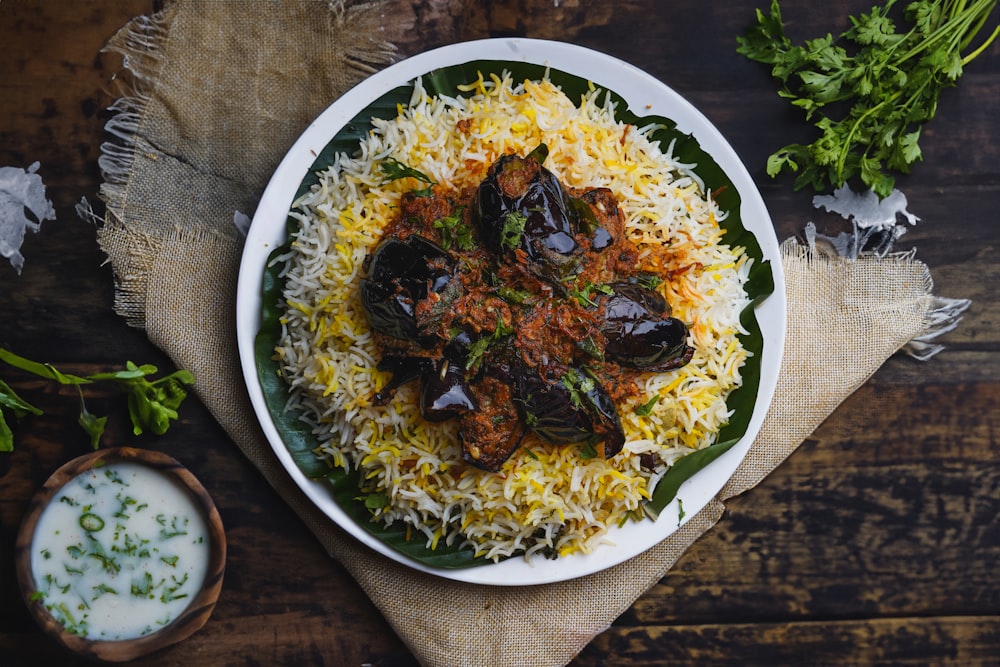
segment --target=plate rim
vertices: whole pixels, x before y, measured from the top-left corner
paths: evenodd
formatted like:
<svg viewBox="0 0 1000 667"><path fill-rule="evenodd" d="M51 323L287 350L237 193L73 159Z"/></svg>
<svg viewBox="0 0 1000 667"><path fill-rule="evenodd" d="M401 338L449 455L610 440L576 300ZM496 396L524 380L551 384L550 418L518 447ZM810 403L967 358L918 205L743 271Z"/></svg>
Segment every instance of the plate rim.
<svg viewBox="0 0 1000 667"><path fill-rule="evenodd" d="M664 82L626 62L602 52L564 42L523 38L493 38L449 44L402 60L366 78L335 100L312 120L284 156L264 190L247 235L239 267L236 304L236 330L241 369L255 416L271 449L291 479L324 516L366 546L396 562L425 573L457 581L512 586L554 583L592 574L631 559L669 537L700 512L728 482L756 439L772 400L781 363L787 324L784 278L776 236L762 196L741 159L719 131L697 108ZM766 260L770 261L775 290L754 309L761 327L765 359L773 354L775 363L762 365L755 406L745 434L734 447L681 486L687 499L694 495L696 511L682 512L676 497L656 520L672 524L673 528L643 542L640 548L606 557L614 547L601 546L590 554L543 562L515 557L501 562L464 569L436 568L420 563L389 547L363 529L333 501L322 482L306 477L295 463L269 415L257 375L254 339L260 326L262 268L270 252L285 240L285 223L299 185L307 175L315 157L338 130L371 101L436 69L477 60L524 62L549 66L621 95L635 115L661 115L677 123L677 131L693 135L702 150L718 162L740 193L743 226L757 239ZM651 103L639 103L632 87L649 86ZM631 82L626 91L605 82L619 68L628 76L617 75L616 81ZM657 103L674 105L671 113L655 109ZM702 482L702 488L691 488L694 481ZM770 234L761 235L763 222ZM749 228L748 220L762 221Z"/></svg>

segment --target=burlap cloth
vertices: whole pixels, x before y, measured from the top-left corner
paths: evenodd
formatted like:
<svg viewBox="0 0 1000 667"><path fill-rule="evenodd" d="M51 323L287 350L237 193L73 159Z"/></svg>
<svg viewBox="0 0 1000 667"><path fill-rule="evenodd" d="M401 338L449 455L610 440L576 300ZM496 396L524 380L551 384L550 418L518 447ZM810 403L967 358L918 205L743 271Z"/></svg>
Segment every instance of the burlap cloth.
<svg viewBox="0 0 1000 667"><path fill-rule="evenodd" d="M101 160L106 217L97 234L116 274L116 309L181 366L197 376L195 391L245 454L310 527L331 555L353 575L418 659L425 665L564 665L666 573L688 547L722 516L723 501L756 485L892 354L933 327L934 302L927 267L905 255L847 261L786 243L782 251L790 313L786 349L776 397L763 428L743 466L714 501L667 540L623 565L578 580L535 587L499 588L461 584L417 573L363 548L316 511L286 476L260 431L244 390L235 342L234 303L242 237L233 221L236 211L251 215L274 168L304 127L337 96L393 56L392 48L372 38L385 20L375 2L357 6L304 0L283 3L195 0L169 5L156 16L136 18L112 39L106 50L125 56L121 93Z"/></svg>

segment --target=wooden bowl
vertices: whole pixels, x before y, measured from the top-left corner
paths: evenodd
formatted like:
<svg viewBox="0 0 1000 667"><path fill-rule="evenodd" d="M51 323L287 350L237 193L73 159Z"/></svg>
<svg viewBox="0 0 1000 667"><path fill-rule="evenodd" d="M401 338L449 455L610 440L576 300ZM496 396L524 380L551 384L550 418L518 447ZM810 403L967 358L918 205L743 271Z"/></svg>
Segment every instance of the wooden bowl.
<svg viewBox="0 0 1000 667"><path fill-rule="evenodd" d="M75 653L107 662L125 662L168 646L187 638L205 624L213 611L222 587L226 556L226 540L220 516L211 498L193 474L172 458L159 452L129 448L117 448L97 451L73 460L59 468L47 481L33 499L23 520L17 537L15 554L17 574L24 601L44 632ZM202 585L190 598L190 603L163 627L134 638L112 639L90 638L71 632L47 609L33 571L32 550L37 528L45 510L67 483L81 475L111 464L140 464L154 474L158 473L182 490L186 490L204 522L208 540L207 567Z"/></svg>

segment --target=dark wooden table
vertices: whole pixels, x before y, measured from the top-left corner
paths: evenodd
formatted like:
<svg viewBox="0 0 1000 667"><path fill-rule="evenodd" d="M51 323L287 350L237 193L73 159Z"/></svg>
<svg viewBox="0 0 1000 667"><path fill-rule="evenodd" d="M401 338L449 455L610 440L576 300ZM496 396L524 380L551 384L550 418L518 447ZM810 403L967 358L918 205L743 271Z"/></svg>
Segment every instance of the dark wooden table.
<svg viewBox="0 0 1000 667"><path fill-rule="evenodd" d="M1000 261L1000 44L994 44L941 99L938 117L923 133L924 162L898 183L921 222L898 242L931 267L938 295L973 299L962 325L941 339L948 348L926 364L895 356L840 407L793 455L757 488L732 502L722 522L693 546L672 571L578 656L573 665L746 664L996 664L1000 653L1000 460L996 454L1000 429ZM27 167L36 160L58 217L24 240L22 275L0 261L0 346L81 375L120 366L127 359L171 369L170 361L113 311L113 277L96 243L94 226L78 218L73 207L85 197L100 211L98 158L119 61L98 55L106 40L131 17L159 9L151 0L110 2L6 0L0 4L0 166ZM169 452L189 467L216 498L229 536L229 564L223 594L209 625L184 643L139 662L144 665L413 665L415 660L350 577L335 564L194 398L183 405L181 421L162 439L132 436L121 396L97 389L88 394L92 411L110 415L107 445L137 445ZM807 125L779 99L766 71L735 53L735 42L764 0L728 2L634 0L611 3L532 1L389 0L385 12L404 12L413 28L390 36L405 54L471 38L514 35L568 40L607 52L643 67L690 99L723 131L752 172L764 195L780 239L798 234L815 213L809 195L764 175L764 158L777 147L809 136ZM73 663L38 631L19 597L12 558L16 530L30 498L56 466L90 449L78 426L75 393L5 367L0 376L46 413L14 424L16 450L0 455L0 665ZM782 3L792 36L800 40L842 30L849 14L869 9L868 1L794 2Z"/></svg>

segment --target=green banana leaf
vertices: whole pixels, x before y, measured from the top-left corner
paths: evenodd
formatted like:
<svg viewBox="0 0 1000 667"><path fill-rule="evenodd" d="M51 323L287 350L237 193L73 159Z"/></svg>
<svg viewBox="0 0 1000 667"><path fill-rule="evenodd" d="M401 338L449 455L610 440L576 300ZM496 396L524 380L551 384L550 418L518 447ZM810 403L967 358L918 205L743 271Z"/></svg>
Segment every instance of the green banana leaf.
<svg viewBox="0 0 1000 667"><path fill-rule="evenodd" d="M755 261L746 288L752 302L741 315L741 322L749 333L741 337L742 343L752 354L742 369L743 385L729 395L727 403L734 415L721 431L715 444L679 459L659 482L645 510L654 518L673 500L681 484L731 448L746 432L758 391L763 341L753 306L774 291L773 276L754 235L745 229L740 219L740 195L720 166L691 137L676 130L676 123L664 117L635 115L619 95L595 81L617 104L617 119L638 126L657 125L652 137L665 145L674 140L674 155L684 162L697 164L697 172L714 194L721 209L730 213L722 223L725 243L743 246ZM337 504L356 522L385 545L428 567L450 569L488 565L493 561L474 557L472 550L458 543L428 548L422 536L411 539L406 526L386 526L374 520L360 493L360 474L331 469L313 454L319 442L295 413L287 411L288 389L272 356L280 333L281 267L275 258L287 250L287 246L274 251L263 276L262 327L255 341L258 374L270 414L288 450L304 474L315 479L325 479ZM591 89L589 80L540 65L519 62L480 60L433 70L421 78L427 94L460 95L458 86L475 80L482 74L508 72L516 80L549 78L575 101ZM413 88L410 84L393 89L368 105L338 132L318 155L296 194L296 199L319 181L317 174L331 165L338 153L353 154L370 129L372 118L391 119L397 115L397 105L408 104ZM298 231L294 219L289 216L287 230L289 239Z"/></svg>

